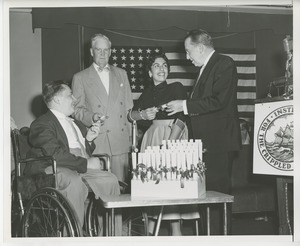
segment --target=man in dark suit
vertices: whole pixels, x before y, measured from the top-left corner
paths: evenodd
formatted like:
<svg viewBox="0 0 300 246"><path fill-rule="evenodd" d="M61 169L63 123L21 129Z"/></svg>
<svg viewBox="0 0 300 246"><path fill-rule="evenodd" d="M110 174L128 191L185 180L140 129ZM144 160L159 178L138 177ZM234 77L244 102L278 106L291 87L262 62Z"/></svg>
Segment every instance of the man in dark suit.
<svg viewBox="0 0 300 246"><path fill-rule="evenodd" d="M83 123L88 127L100 119L103 124L100 130L99 136L95 140L96 145L95 154L101 154L105 153L111 155L111 171L117 176L119 180L128 182L129 153L131 150L131 124L128 120L127 116L128 112L133 106L133 102L130 85L128 79L126 71L120 68L107 64L111 55L111 42L105 35L99 34L95 34L91 39L91 46L90 51L93 61L91 66L77 73L73 76L72 89L75 97L78 99L75 106L75 118Z"/></svg>
<svg viewBox="0 0 300 246"><path fill-rule="evenodd" d="M94 139L98 136L100 129L100 122L96 122L87 130L83 124L68 117L73 114L76 100L73 96L70 88L64 81L52 81L45 85L43 89L43 98L49 110L33 122L30 127L29 142L33 147L27 155L34 156L40 155L39 149L42 149L49 155L55 158L57 166L57 177L58 189L62 194L68 198L77 213L82 227L84 219L84 203L88 194L88 189L84 181L86 181L97 197L103 194L120 194L119 184L117 179L113 174L101 170L100 159L90 156L95 148ZM24 171L25 175L29 175L39 173L52 173L52 168L46 165L42 166L28 163Z"/></svg>
<svg viewBox="0 0 300 246"><path fill-rule="evenodd" d="M212 190L226 193L230 193L231 181L231 169L234 156L236 152L240 149L241 141L236 98L238 77L237 76L237 70L233 60L230 57L219 54L215 52L211 36L205 30L192 30L187 35L184 42L187 59L191 60L194 65L201 68L191 93L189 99L172 101L167 104L167 110L170 115L182 111L190 117L192 135L194 139L202 139L203 143L203 147L207 150L203 157L207 169L206 174L207 190Z"/></svg>

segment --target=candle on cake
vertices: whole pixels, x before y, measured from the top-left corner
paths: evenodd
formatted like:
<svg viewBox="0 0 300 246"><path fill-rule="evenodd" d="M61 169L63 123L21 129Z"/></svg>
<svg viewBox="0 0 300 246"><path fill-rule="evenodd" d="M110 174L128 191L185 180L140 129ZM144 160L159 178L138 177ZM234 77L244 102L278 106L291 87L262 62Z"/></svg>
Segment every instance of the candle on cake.
<svg viewBox="0 0 300 246"><path fill-rule="evenodd" d="M136 169L137 163L137 154L138 153L132 152L132 168L135 169Z"/></svg>

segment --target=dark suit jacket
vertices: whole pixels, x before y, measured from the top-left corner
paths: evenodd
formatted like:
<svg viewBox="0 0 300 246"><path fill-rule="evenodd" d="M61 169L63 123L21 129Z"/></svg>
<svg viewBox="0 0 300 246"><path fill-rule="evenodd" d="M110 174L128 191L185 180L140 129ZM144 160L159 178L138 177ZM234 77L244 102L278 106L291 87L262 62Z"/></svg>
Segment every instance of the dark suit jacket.
<svg viewBox="0 0 300 246"><path fill-rule="evenodd" d="M42 156L41 148L45 150L46 154L54 157L57 163L57 167L61 167L68 168L72 170L75 170L79 173L85 173L87 170L87 159L71 154L68 143L67 137L61 125L58 120L50 110L49 111L37 119L31 124L30 128L29 141L33 148L28 152L27 156L30 157ZM37 163L27 163L23 174L28 175L39 173L43 173L48 164L44 163L37 165ZM81 131L84 137L86 135L87 131L86 127L80 122L75 120L75 122ZM95 148L94 142L91 145L86 142L86 150L89 156Z"/></svg>
<svg viewBox="0 0 300 246"><path fill-rule="evenodd" d="M237 103L237 84L238 80L236 67L233 60L229 57L214 52L204 69L199 79L196 83L192 93L191 98L187 100L187 105L188 113L191 120L192 132L194 139L202 139L204 147L211 152L217 152L221 150L232 151L240 149L241 143L240 130L238 118Z"/></svg>

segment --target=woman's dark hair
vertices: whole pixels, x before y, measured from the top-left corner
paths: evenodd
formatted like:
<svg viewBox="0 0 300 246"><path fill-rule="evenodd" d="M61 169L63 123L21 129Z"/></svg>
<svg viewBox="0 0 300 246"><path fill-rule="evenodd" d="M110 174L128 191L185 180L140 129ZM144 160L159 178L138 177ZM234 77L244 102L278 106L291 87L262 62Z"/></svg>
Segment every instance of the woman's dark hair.
<svg viewBox="0 0 300 246"><path fill-rule="evenodd" d="M170 68L169 61L166 55L164 54L166 53L160 52L154 52L152 53L151 53L147 59L147 61L145 65L145 69L147 73L148 72L151 71L151 67L154 63L157 58L162 58L166 61L168 68L168 72L170 72Z"/></svg>
<svg viewBox="0 0 300 246"><path fill-rule="evenodd" d="M65 88L63 85L67 85L68 87L68 83L65 81L61 80L57 80L55 81L51 81L45 84L43 88L42 95L43 93L43 99L46 105L50 105L49 104L52 100L54 96L58 94L60 92L66 89Z"/></svg>

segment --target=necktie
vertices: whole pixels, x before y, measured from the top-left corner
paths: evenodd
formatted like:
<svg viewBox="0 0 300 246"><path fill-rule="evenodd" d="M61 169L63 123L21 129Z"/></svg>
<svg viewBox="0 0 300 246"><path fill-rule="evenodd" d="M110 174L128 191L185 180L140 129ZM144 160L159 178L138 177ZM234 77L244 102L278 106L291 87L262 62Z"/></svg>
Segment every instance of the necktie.
<svg viewBox="0 0 300 246"><path fill-rule="evenodd" d="M200 70L199 73L199 74L196 81L195 82L193 89L190 95L190 97L191 99L194 93L194 91L199 81L204 68L204 65L203 65Z"/></svg>
<svg viewBox="0 0 300 246"><path fill-rule="evenodd" d="M76 140L78 143L80 147L81 153L81 157L88 158L87 151L86 153L85 145L84 147L80 140L77 132L74 126L73 120L71 118L67 118L68 121L70 125L76 139Z"/></svg>
<svg viewBox="0 0 300 246"><path fill-rule="evenodd" d="M102 72L109 72L110 68L107 66L106 66L103 68L98 67L98 71L101 73Z"/></svg>
<svg viewBox="0 0 300 246"><path fill-rule="evenodd" d="M110 70L109 66L106 66L103 68L98 67L98 73L101 81L106 91L107 95L109 94L109 70Z"/></svg>

